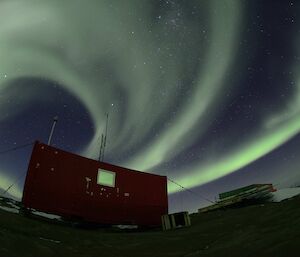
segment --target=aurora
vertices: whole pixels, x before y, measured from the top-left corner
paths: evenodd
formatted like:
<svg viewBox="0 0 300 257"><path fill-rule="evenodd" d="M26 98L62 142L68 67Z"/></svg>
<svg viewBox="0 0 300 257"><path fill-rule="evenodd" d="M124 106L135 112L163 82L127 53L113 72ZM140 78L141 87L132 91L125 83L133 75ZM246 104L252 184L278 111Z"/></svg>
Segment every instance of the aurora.
<svg viewBox="0 0 300 257"><path fill-rule="evenodd" d="M300 102L298 64L298 39L293 33L299 24L293 19L293 25L285 24L285 33L276 29L280 21L270 21L263 23L257 1L251 3L235 0L191 1L184 3L177 1L100 1L92 0L87 3L60 1L28 1L13 0L0 2L0 106L3 114L0 119L0 137L4 149L9 148L14 141L17 145L29 140L45 140L50 125L37 118L26 126L35 126L22 140L14 135L19 129L13 129L10 135L4 128L7 123L24 117L33 110L35 117L47 116L50 123L53 116L64 116L59 112L73 110L72 118L59 119L59 130L53 139L55 145L64 149L70 144L69 150L96 160L99 150L99 140L105 129L105 117L109 112L109 127L105 161L131 168L168 176L184 187L195 191L202 186L250 167L297 137L300 130ZM4 190L20 176L21 171L2 156L4 164L0 168L0 187ZM267 41L282 37L282 33L290 38L283 47L271 48ZM21 197L24 180L21 179L10 193L17 198ZM167 188L170 194L181 192L181 188L170 182ZM295 173L297 162L294 158L286 167L293 167L290 173ZM47 115L40 109L34 108L37 103L47 106ZM279 8L268 12L276 12L278 17L287 17ZM269 177L271 181L278 179L280 170ZM254 172L252 182L262 177ZM63 96L53 100L54 91ZM65 95L73 99L70 104L64 99ZM299 7L288 5L290 12ZM73 123L81 128L75 131ZM267 23L274 23L272 29ZM58 107L53 109L54 101ZM288 149L286 155L292 152Z"/></svg>

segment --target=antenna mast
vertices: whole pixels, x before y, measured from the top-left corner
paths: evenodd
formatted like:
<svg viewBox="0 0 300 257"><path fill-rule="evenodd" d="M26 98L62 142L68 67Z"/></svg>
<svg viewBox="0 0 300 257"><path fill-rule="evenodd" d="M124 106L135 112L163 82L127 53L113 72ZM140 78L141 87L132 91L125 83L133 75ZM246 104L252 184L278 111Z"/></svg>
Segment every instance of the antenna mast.
<svg viewBox="0 0 300 257"><path fill-rule="evenodd" d="M53 119L53 123L50 134L48 140L48 145L52 144L51 143L52 138L53 134L56 124L58 121L58 116L55 116Z"/></svg>
<svg viewBox="0 0 300 257"><path fill-rule="evenodd" d="M102 155L103 141L104 137L103 139L103 134L101 134L101 142L99 154L98 160L100 163Z"/></svg>
<svg viewBox="0 0 300 257"><path fill-rule="evenodd" d="M108 116L109 116L107 112L106 117L106 121L105 136L102 134L101 137L101 143L100 147L99 156L98 160L101 161L103 161L104 157L105 148L106 144L107 133L108 125Z"/></svg>
<svg viewBox="0 0 300 257"><path fill-rule="evenodd" d="M106 117L106 124L105 135L103 145L102 162L104 160L104 156L106 143L107 134L108 122L108 115L109 115L107 112Z"/></svg>

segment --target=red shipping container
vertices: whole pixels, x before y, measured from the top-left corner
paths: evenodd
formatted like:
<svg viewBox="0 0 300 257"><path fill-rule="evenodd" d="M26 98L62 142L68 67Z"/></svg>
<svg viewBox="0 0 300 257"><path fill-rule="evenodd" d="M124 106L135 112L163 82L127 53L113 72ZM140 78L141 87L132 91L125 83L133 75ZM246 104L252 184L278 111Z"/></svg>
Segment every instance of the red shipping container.
<svg viewBox="0 0 300 257"><path fill-rule="evenodd" d="M94 222L104 224L131 224L149 226L157 226L161 225L161 216L168 213L167 177L137 171L90 159L61 150L39 142L35 142L29 165L25 182L22 201L25 208L32 208L36 210L59 215L68 218L73 218L88 222Z"/></svg>

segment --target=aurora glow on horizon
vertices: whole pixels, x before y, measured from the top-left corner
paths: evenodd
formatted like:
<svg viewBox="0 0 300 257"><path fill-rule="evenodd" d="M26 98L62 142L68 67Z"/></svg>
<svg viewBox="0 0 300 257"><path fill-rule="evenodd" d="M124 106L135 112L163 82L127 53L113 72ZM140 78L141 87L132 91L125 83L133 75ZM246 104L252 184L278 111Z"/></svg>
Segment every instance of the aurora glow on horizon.
<svg viewBox="0 0 300 257"><path fill-rule="evenodd" d="M99 138L105 129L105 115L109 112L109 130L105 161L143 171L166 175L186 187L203 193L202 187L231 174L233 182L235 173L247 172L244 181L240 178L228 185L223 185L219 190L255 182L290 183L300 181L297 171L299 165L296 156L300 155L290 142L299 142L300 122L299 35L300 23L296 20L300 5L290 2L274 3L273 8L268 8L266 3L259 6L259 1L228 0L198 1L101 1L91 0L87 2L50 0L39 1L1 0L0 6L0 106L3 114L0 118L0 138L3 150L37 139L46 141L52 117L56 115L60 117L58 130L54 136L54 145L96 159L99 149ZM12 164L12 157L2 157L0 169L0 188L6 188L19 177L28 160L30 148L17 163ZM21 197L23 181L11 190L12 196ZM171 182L168 186L169 193L176 193L182 189ZM216 194L216 190L205 188L208 195ZM197 207L198 202L191 202L188 208ZM263 159L278 155L282 157L269 160ZM280 158L291 160L284 165ZM253 172L251 165L257 165ZM284 37L284 42L278 43Z"/></svg>

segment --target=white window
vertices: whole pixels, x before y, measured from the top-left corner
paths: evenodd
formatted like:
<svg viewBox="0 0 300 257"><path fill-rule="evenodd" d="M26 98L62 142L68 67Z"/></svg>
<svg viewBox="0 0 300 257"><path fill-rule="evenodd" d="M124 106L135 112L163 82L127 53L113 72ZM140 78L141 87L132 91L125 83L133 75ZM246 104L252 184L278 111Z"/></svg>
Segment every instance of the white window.
<svg viewBox="0 0 300 257"><path fill-rule="evenodd" d="M115 187L115 172L104 170L99 168L98 170L97 183L97 184L111 187Z"/></svg>

